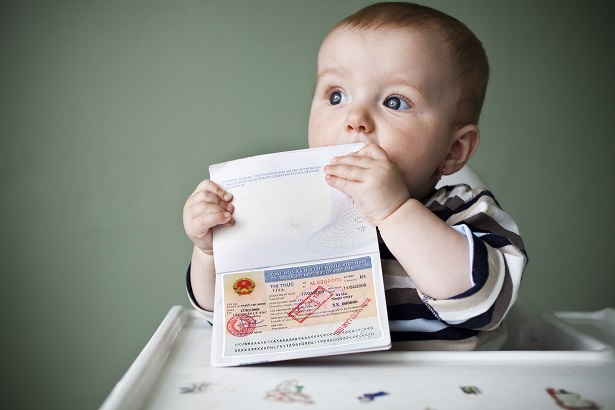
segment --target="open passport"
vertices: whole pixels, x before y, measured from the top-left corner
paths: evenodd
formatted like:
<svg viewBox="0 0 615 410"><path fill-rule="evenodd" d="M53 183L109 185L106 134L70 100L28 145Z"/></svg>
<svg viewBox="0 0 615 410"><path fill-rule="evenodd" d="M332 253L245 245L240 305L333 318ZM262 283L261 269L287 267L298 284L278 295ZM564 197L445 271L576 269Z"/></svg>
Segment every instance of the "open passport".
<svg viewBox="0 0 615 410"><path fill-rule="evenodd" d="M376 228L365 221L350 197L326 183L323 169L334 157L358 151L364 144L349 144L255 156L210 166L210 178L233 195L235 225L231 227L219 226L213 229L213 239L216 279L211 365L219 367L385 349L391 346Z"/></svg>

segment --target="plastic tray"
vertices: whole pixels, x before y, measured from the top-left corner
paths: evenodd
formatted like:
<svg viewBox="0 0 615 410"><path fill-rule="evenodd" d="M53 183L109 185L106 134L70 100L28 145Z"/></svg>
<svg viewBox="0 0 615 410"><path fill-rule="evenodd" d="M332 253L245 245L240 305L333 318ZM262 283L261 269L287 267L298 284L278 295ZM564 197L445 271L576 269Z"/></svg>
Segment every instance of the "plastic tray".
<svg viewBox="0 0 615 410"><path fill-rule="evenodd" d="M532 408L540 409L583 408L615 409L615 359L612 343L615 332L612 309L586 314L571 312L540 316L532 325L528 343L536 348L553 348L558 350L514 350L491 352L379 352L327 357L231 368L213 368L209 365L211 326L195 311L176 306L172 308L151 339L103 404L101 409L177 409L288 408L302 408L304 402L312 408L341 409L363 408L400 409L509 409Z"/></svg>

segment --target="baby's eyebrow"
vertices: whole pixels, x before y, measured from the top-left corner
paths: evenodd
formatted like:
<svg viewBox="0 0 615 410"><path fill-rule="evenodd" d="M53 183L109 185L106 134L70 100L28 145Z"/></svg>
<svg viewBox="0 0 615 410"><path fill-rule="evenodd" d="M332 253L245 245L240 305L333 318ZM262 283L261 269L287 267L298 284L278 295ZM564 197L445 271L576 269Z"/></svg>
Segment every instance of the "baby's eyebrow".
<svg viewBox="0 0 615 410"><path fill-rule="evenodd" d="M425 92L418 86L414 83L404 78L392 78L390 82L389 82L392 86L399 85L406 87L409 87L415 90L424 97L426 96Z"/></svg>
<svg viewBox="0 0 615 410"><path fill-rule="evenodd" d="M320 82L321 78L328 75L332 75L336 76L345 77L350 75L350 71L342 68L334 67L330 67L332 68L327 68L318 72L317 74L316 81L317 85Z"/></svg>

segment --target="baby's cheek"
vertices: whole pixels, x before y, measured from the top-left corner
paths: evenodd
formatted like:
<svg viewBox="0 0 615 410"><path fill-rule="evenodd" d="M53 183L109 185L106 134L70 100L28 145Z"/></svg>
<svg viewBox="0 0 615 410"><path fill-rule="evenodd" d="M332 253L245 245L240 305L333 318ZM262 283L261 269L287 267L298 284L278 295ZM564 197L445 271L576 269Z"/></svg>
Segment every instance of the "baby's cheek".
<svg viewBox="0 0 615 410"><path fill-rule="evenodd" d="M337 145L342 143L337 136L338 133L335 129L330 120L325 121L318 119L311 119L308 129L308 144L310 148L315 148L327 146Z"/></svg>
<svg viewBox="0 0 615 410"><path fill-rule="evenodd" d="M317 148L329 145L334 145L326 142L326 139L319 137L308 137L308 142L309 148Z"/></svg>

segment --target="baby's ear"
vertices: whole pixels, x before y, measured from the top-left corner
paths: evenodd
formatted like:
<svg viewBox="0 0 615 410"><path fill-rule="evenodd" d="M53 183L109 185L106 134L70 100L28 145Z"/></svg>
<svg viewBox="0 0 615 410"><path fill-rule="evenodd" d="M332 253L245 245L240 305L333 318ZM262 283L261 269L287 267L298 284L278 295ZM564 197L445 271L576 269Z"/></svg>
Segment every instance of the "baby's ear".
<svg viewBox="0 0 615 410"><path fill-rule="evenodd" d="M449 148L449 151L444 160L443 165L444 175L449 175L454 173L461 169L466 164L478 147L480 138L480 133L478 127L472 123L459 128L456 132Z"/></svg>

